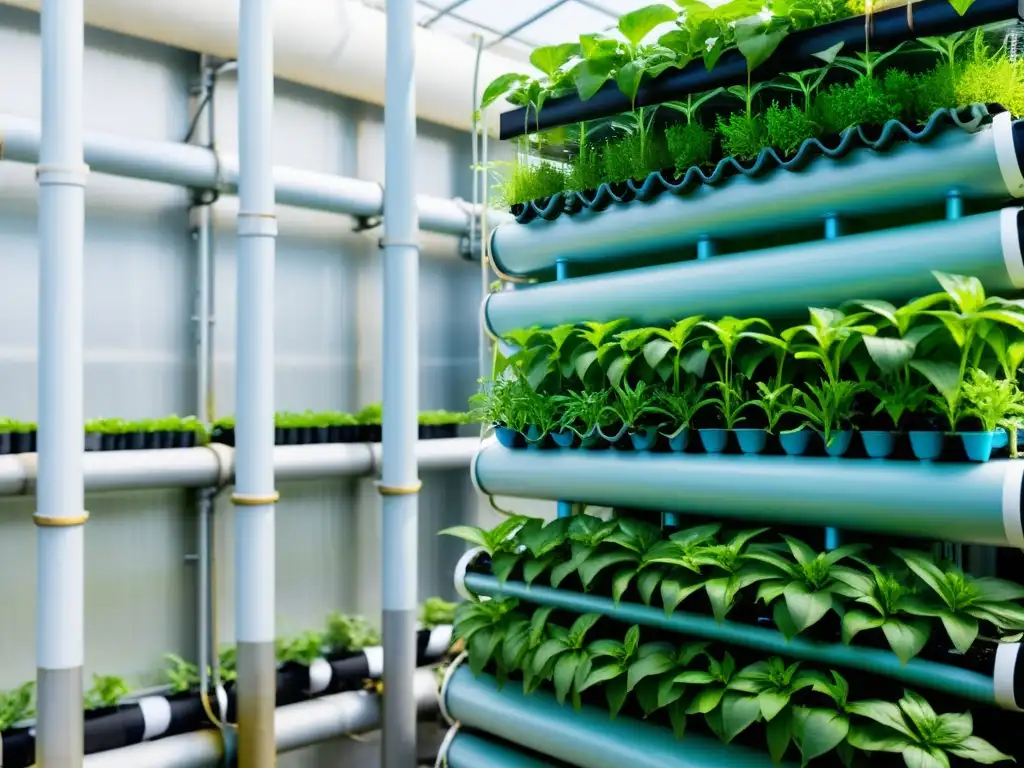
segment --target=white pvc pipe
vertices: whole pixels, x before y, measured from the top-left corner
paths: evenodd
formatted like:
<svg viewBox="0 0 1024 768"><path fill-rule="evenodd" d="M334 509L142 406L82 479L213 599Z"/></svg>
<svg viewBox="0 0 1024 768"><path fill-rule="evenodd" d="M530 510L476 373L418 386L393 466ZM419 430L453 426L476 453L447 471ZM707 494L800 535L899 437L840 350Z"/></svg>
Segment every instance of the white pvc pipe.
<svg viewBox="0 0 1024 768"><path fill-rule="evenodd" d="M278 753L286 753L339 737L371 730L379 725L380 717L379 697L367 692L347 692L279 708L275 713L275 728ZM143 743L86 757L83 768L213 768L223 763L223 750L220 734L213 730L204 730ZM419 714L424 717L434 716L438 710L437 683L432 669L417 670L414 680Z"/></svg>
<svg viewBox="0 0 1024 768"><path fill-rule="evenodd" d="M374 104L384 104L386 14L355 0L272 0L276 74L284 79ZM239 0L88 0L86 19L89 25L227 59L237 57ZM416 28L414 38L420 64L415 81L419 118L468 132L471 126L473 97L472 84L476 53L472 45L431 29ZM488 52L480 60L480 81L485 84L507 72L531 72L530 66L523 62ZM489 128L496 134L498 113L512 106L501 100L488 111ZM42 0L3 0L3 4L39 11Z"/></svg>
<svg viewBox="0 0 1024 768"><path fill-rule="evenodd" d="M416 667L415 627L417 610L418 534L418 479L416 449L418 435L419 363L418 349L419 231L414 193L416 156L415 29L415 0L389 0L387 11L385 122L385 183L383 332L383 461L380 488L383 498L382 543L382 618L386 696L384 702L382 768L408 768L416 763L416 713L413 677Z"/></svg>
<svg viewBox="0 0 1024 768"><path fill-rule="evenodd" d="M84 488L82 461L83 386L83 290L84 190L88 168L84 165L82 125L84 34L83 0L46 0L42 10L42 132L37 173L39 188L38 236L40 248L39 271L39 487L37 499L37 583L36 650L38 704L37 761L48 768L79 768L82 764L84 739L80 710L84 648Z"/></svg>
<svg viewBox="0 0 1024 768"><path fill-rule="evenodd" d="M234 450L226 446L178 449L98 452L85 454L83 461L85 488L90 492L169 488L195 488L214 487L231 483L234 477ZM276 447L274 451L275 475L282 480L306 480L335 477L358 477L379 474L381 453L379 444L319 444L313 445ZM422 441L417 443L417 460L421 471L463 470L468 468L480 444L477 438L450 439ZM0 497L30 495L35 493L37 482L37 454L0 456Z"/></svg>
<svg viewBox="0 0 1024 768"><path fill-rule="evenodd" d="M239 173L237 157L221 154L219 169L216 155L210 149L182 143L143 140L89 131L84 138L85 157L93 171L121 177L141 179L197 189L217 189L226 194L237 193ZM383 190L378 183L285 167L274 167L273 172L277 204L365 217L380 216L383 211ZM480 214L481 209L460 201L419 195L416 199L421 228L427 231L460 236L468 233L471 216ZM30 163L37 162L41 139L39 122L12 115L0 115L0 135L4 141L2 159ZM488 214L489 219L511 220L510 215L494 211Z"/></svg>
<svg viewBox="0 0 1024 768"><path fill-rule="evenodd" d="M238 764L240 768L272 768L276 761L274 756L275 638L275 503L277 499L274 471L274 377L275 251L277 231L273 173L273 104L274 94L272 10L270 0L247 0L241 3L239 27L238 88L240 169L237 226L239 249L237 288L236 461L235 516L236 630L238 645Z"/></svg>

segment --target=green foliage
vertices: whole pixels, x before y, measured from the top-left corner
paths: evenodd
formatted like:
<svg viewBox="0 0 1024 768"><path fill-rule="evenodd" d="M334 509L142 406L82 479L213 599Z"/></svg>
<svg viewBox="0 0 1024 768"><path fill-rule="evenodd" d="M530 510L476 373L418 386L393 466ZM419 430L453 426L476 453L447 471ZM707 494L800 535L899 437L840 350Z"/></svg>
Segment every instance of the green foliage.
<svg viewBox="0 0 1024 768"><path fill-rule="evenodd" d="M190 690L199 684L200 680L199 670L197 665L184 659L176 654L165 654L164 658L168 665L165 673L173 694L183 693Z"/></svg>
<svg viewBox="0 0 1024 768"><path fill-rule="evenodd" d="M748 116L741 113L734 113L725 118L718 117L717 128L721 136L723 152L726 156L730 156L742 160L750 160L756 157L766 145L765 119L760 115L754 115Z"/></svg>
<svg viewBox="0 0 1024 768"><path fill-rule="evenodd" d="M427 629L433 629L439 626L452 624L457 606L456 604L444 600L438 597L432 597L427 599L421 609L420 616L420 622Z"/></svg>
<svg viewBox="0 0 1024 768"><path fill-rule="evenodd" d="M739 668L733 655L706 642L642 642L642 627L605 626L596 613L568 619L553 618L551 606L524 612L517 600L499 598L487 602L463 604L456 619L455 634L467 644L470 668L475 675L492 668L503 686L517 673L527 696L542 686L550 686L557 701L579 707L583 692L601 691L612 719L631 701L648 717L662 710L677 739L685 738L688 718L701 717L713 733L726 744L755 727L774 762L779 763L795 748L803 764L831 753L848 766L856 752L902 751L908 768L949 765L949 756L987 764L1011 758L974 734L971 715L937 714L923 698L908 690L897 704L875 699L850 700L850 684L839 672L811 668L773 656Z"/></svg>
<svg viewBox="0 0 1024 768"><path fill-rule="evenodd" d="M101 676L93 674L93 686L86 692L84 705L86 710L115 706L126 696L131 692L124 679L116 676Z"/></svg>
<svg viewBox="0 0 1024 768"><path fill-rule="evenodd" d="M780 107L778 102L773 102L765 114L765 126L767 141L769 145L779 150L785 155L794 154L806 140L814 137L817 131L817 127L810 115L793 103L786 107Z"/></svg>
<svg viewBox="0 0 1024 768"><path fill-rule="evenodd" d="M316 659L323 657L325 644L325 633L318 631L306 631L294 637L288 638L278 638L275 644L277 661L283 663L294 663L309 667Z"/></svg>
<svg viewBox="0 0 1024 768"><path fill-rule="evenodd" d="M689 168L707 165L711 161L715 138L714 133L695 122L672 125L667 128L665 134L668 152L671 157L673 167L680 173L684 173Z"/></svg>
<svg viewBox="0 0 1024 768"><path fill-rule="evenodd" d="M331 613L327 619L326 626L323 636L323 645L328 655L335 655L357 651L380 644L380 634L366 619L360 616L349 616L336 611Z"/></svg>
<svg viewBox="0 0 1024 768"><path fill-rule="evenodd" d="M35 688L35 682L31 681L12 690L0 693L0 734L18 723L34 716L35 712L34 704Z"/></svg>

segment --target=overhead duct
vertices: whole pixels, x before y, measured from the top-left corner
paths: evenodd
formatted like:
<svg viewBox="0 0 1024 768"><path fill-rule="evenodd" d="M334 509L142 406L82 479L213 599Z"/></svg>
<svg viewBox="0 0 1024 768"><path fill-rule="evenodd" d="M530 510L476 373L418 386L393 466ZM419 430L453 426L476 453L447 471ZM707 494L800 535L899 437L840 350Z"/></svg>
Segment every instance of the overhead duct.
<svg viewBox="0 0 1024 768"><path fill-rule="evenodd" d="M354 0L272 0L276 77L377 105L384 105L386 18L384 13ZM237 58L239 10L238 0L88 0L85 11L88 25L226 59ZM472 45L434 30L417 27L415 34L417 117L464 131L471 128L476 50ZM530 69L524 63L486 52L480 58L480 89L500 74ZM0 0L2 4L39 12L42 0ZM499 100L489 112L488 127L497 136L498 113L511 105Z"/></svg>

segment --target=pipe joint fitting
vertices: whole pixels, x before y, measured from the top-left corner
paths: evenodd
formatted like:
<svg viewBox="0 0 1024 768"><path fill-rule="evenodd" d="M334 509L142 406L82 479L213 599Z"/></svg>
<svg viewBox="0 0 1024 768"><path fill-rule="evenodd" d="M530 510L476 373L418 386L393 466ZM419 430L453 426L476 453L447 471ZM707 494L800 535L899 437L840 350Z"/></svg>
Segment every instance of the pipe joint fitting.
<svg viewBox="0 0 1024 768"><path fill-rule="evenodd" d="M234 449L229 446L219 443L210 442L203 446L214 454L217 464L217 472L216 487L218 491L222 489L232 481L234 473Z"/></svg>
<svg viewBox="0 0 1024 768"><path fill-rule="evenodd" d="M37 165L35 173L37 181L40 186L67 186L85 188L90 167L84 163L80 165Z"/></svg>
<svg viewBox="0 0 1024 768"><path fill-rule="evenodd" d="M269 213L239 212L237 216L237 233L239 237L277 238L278 233L278 227L275 214Z"/></svg>
<svg viewBox="0 0 1024 768"><path fill-rule="evenodd" d="M38 527L75 527L84 525L89 520L89 513L84 510L81 514L63 517L44 515L39 514L38 512L33 515L33 522Z"/></svg>
<svg viewBox="0 0 1024 768"><path fill-rule="evenodd" d="M480 602L489 598L477 596L468 589L465 583L465 579L469 568L476 560L480 555L486 551L483 547L474 547L463 554L455 567L453 583L456 593L466 600L472 602Z"/></svg>

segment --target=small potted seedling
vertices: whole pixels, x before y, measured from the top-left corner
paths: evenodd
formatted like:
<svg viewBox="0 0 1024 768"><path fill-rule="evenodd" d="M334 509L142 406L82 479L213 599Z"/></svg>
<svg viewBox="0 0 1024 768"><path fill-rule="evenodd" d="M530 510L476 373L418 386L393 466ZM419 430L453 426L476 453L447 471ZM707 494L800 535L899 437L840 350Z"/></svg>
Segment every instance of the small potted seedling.
<svg viewBox="0 0 1024 768"><path fill-rule="evenodd" d="M335 443L352 443L359 442L359 425L355 416L348 413L335 411L326 413L328 428L328 442Z"/></svg>
<svg viewBox="0 0 1024 768"><path fill-rule="evenodd" d="M829 456L836 458L843 456L847 451L852 441L853 431L851 425L854 414L855 398L860 388L859 383L843 380L834 381L822 380L819 387L808 383L807 390L800 393L802 404L791 406L792 411L801 415L821 434L826 452Z"/></svg>
<svg viewBox="0 0 1024 768"><path fill-rule="evenodd" d="M569 448L577 445L583 449L591 449L599 446L601 438L598 430L608 419L607 404L610 397L610 390L592 391L571 391L564 395L555 396L561 410L562 416L560 426L551 432L551 438L559 448Z"/></svg>
<svg viewBox="0 0 1024 768"><path fill-rule="evenodd" d="M496 438L501 445L507 448L519 448L525 445L525 432L530 414L529 387L519 379L502 377L485 382L485 388L470 399L475 415L482 421L493 426Z"/></svg>
<svg viewBox="0 0 1024 768"><path fill-rule="evenodd" d="M214 423L210 441L234 447L235 443L235 418L232 416L218 418Z"/></svg>
<svg viewBox="0 0 1024 768"><path fill-rule="evenodd" d="M665 421L668 414L657 405L645 382L640 381L634 387L625 382L614 388L615 398L607 407L629 436L633 449L637 451L652 451L656 445L659 432Z"/></svg>
<svg viewBox="0 0 1024 768"><path fill-rule="evenodd" d="M746 403L745 407L752 407L763 411L765 427L761 428L734 429L741 451L746 454L758 454L763 452L767 446L767 439L770 434L775 434L781 419L787 412L790 401L792 386L788 384L773 387L763 382L756 382L758 397Z"/></svg>
<svg viewBox="0 0 1024 768"><path fill-rule="evenodd" d="M360 441L370 443L379 443L382 439L381 429L382 421L382 406L379 402L365 407L355 416L361 428L360 433Z"/></svg>
<svg viewBox="0 0 1024 768"><path fill-rule="evenodd" d="M865 382L865 389L876 398L876 404L871 413L871 421L866 422L864 426L878 427L889 426L889 429L880 428L864 429L860 430L865 451L870 458L881 459L890 457L895 449L895 440L905 419L919 410L926 401L928 388L914 383L907 377L896 376L883 383L873 382ZM875 421L884 417L887 421Z"/></svg>
<svg viewBox="0 0 1024 768"><path fill-rule="evenodd" d="M2 418L0 421L0 455L6 455L12 453L12 432L17 422L9 418Z"/></svg>
<svg viewBox="0 0 1024 768"><path fill-rule="evenodd" d="M968 460L981 462L988 461L991 456L996 431L1006 418L1020 409L1020 396L1015 383L1011 380L995 378L981 369L972 369L963 385L963 395L968 405L957 425Z"/></svg>
<svg viewBox="0 0 1024 768"><path fill-rule="evenodd" d="M526 424L524 434L528 448L539 449L547 446L549 435L559 429L562 419L562 413L560 403L554 398L535 391L527 386L523 405L526 411Z"/></svg>
<svg viewBox="0 0 1024 768"><path fill-rule="evenodd" d="M655 402L658 408L668 416L669 422L661 427L661 433L668 441L670 449L674 452L684 452L689 444L691 422L700 409L712 402L704 397L708 389L708 384L676 392L661 390L657 392Z"/></svg>

